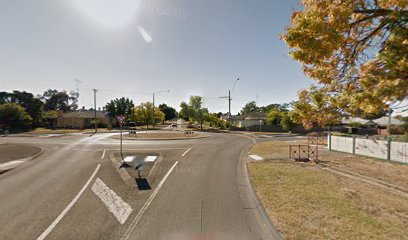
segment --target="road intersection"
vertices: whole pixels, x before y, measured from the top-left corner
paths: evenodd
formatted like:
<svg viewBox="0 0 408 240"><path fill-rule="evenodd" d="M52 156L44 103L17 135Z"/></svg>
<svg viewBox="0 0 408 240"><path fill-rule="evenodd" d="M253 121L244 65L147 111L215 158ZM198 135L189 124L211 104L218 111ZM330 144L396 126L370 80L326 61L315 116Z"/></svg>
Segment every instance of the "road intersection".
<svg viewBox="0 0 408 240"><path fill-rule="evenodd" d="M133 181L133 186L126 183L112 163L112 158L119 148L118 140L111 138L115 134L102 133L91 136L78 134L65 136L37 137L6 137L0 141L16 142L45 148L44 154L32 161L27 162L15 169L0 175L0 191L2 196L0 200L0 239L187 239L205 237L216 239L273 239L278 236L270 226L254 198L245 170L246 151L254 141L247 137L231 134L211 134L209 138L202 139L159 141L124 141L124 150L136 153L155 152L161 156L152 169L148 178L151 190L140 190Z"/></svg>

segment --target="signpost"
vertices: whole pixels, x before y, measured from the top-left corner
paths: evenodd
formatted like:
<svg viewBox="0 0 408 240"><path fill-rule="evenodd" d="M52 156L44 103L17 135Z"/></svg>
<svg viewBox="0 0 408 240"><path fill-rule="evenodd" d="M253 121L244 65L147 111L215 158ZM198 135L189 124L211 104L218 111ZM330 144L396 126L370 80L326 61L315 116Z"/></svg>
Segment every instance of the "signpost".
<svg viewBox="0 0 408 240"><path fill-rule="evenodd" d="M126 115L116 115L115 117L120 126L120 153L123 160L122 149L122 133L123 125L126 119Z"/></svg>

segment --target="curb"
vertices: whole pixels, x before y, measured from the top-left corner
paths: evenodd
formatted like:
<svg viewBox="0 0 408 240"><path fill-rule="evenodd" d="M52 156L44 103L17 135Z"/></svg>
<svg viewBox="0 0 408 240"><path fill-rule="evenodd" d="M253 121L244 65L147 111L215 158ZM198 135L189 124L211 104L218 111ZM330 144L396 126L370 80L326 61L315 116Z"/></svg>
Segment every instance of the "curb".
<svg viewBox="0 0 408 240"><path fill-rule="evenodd" d="M127 171L123 168L120 167L122 166L121 161L120 161L115 157L113 152L112 151L109 155L109 158L112 163L112 165L116 170L123 181L130 187L134 187L134 183L133 179ZM153 167L152 168L156 165L156 163L161 161L163 158L162 153L158 152L158 156L154 163ZM128 150L131 151L136 151L134 150Z"/></svg>
<svg viewBox="0 0 408 240"><path fill-rule="evenodd" d="M5 172L9 171L17 167L21 164L27 161L30 161L38 157L44 153L45 151L45 149L41 147L37 147L41 149L40 152L30 157L19 159L14 160L1 164L0 165L0 174L1 174Z"/></svg>
<svg viewBox="0 0 408 240"><path fill-rule="evenodd" d="M261 226L266 234L262 239L270 239L281 240L285 239L273 224L265 210L260 200L257 195L252 183L251 179L250 179L247 167L248 159L248 150L256 143L252 143L242 150L240 154L240 158L238 163L237 170L238 174L240 172L244 175L245 185L248 189L241 189L245 186L241 186L240 193L242 199L243 192L247 192L247 200L251 203L255 205L254 209L256 210L258 217L258 221L263 225Z"/></svg>
<svg viewBox="0 0 408 240"><path fill-rule="evenodd" d="M137 138L133 139L129 139L127 138L122 140L139 141L163 141L170 140L168 141L175 140L187 140L198 139L202 139L212 137L208 135L208 136L195 137L183 138L141 138L143 139ZM117 140L121 138L112 137L112 138Z"/></svg>

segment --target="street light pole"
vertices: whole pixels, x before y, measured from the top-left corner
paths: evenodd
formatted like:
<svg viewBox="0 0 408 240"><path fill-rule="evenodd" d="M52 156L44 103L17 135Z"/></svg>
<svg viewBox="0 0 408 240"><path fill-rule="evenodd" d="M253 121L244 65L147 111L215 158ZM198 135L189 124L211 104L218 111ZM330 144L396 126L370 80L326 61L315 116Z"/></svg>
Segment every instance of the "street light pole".
<svg viewBox="0 0 408 240"><path fill-rule="evenodd" d="M168 93L171 91L169 90L162 90L164 91L159 91L153 92L153 118L154 118L155 115L155 94L160 93L166 92ZM154 119L153 120L153 125L154 127L155 123Z"/></svg>
<svg viewBox="0 0 408 240"><path fill-rule="evenodd" d="M96 92L98 91L97 89L93 89L94 95L94 119L95 133L97 132L97 128L96 117Z"/></svg>

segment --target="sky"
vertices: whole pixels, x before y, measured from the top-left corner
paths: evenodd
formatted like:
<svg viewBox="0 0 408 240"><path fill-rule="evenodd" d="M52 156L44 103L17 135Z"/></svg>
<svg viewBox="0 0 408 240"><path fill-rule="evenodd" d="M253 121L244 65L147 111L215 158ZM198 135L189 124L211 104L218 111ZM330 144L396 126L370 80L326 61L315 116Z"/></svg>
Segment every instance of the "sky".
<svg viewBox="0 0 408 240"><path fill-rule="evenodd" d="M269 0L201 0L35 0L0 1L0 91L23 90L39 94L48 89L71 90L79 89L79 107L93 108L93 89L97 89L97 108L102 107L111 99L129 96L136 104L152 100L152 92L167 90L171 92L156 93L155 104L165 103L178 109L181 101L187 101L190 95L201 95L205 106L212 112L228 112L228 100L219 97L228 95L228 90L233 88L235 81L239 78L232 93L232 114L236 113L249 101L256 101L260 106L272 103L285 103L296 99L298 90L309 86L313 82L302 73L300 64L288 56L289 49L279 37L289 23L292 10L298 7L298 0L273 1Z"/></svg>

